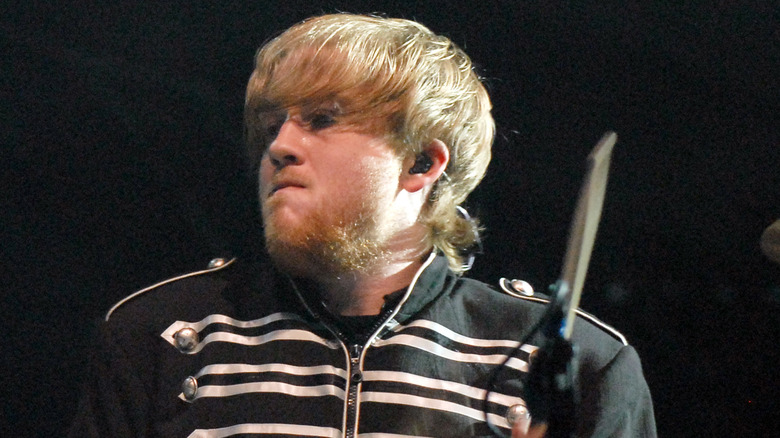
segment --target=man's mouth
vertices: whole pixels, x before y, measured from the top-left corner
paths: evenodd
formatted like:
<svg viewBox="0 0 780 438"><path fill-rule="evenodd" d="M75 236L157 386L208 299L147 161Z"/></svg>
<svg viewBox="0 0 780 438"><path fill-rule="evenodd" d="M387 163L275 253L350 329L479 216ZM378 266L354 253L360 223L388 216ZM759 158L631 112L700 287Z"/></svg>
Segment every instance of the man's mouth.
<svg viewBox="0 0 780 438"><path fill-rule="evenodd" d="M268 197L272 196L279 191L288 188L305 188L302 184L292 181L284 181L282 182L274 183L271 188L269 192Z"/></svg>

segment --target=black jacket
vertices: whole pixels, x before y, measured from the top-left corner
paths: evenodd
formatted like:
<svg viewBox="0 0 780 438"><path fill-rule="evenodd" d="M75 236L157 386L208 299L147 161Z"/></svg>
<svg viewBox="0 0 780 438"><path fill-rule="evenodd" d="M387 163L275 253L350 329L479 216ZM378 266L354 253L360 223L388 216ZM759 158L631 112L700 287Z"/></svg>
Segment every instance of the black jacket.
<svg viewBox="0 0 780 438"><path fill-rule="evenodd" d="M209 269L174 278L132 295L111 309L102 325L95 365L70 436L133 437L287 436L396 436L455 437L490 436L482 409L488 377L544 312L544 300L511 296L479 282L453 275L443 257L431 257L397 304L387 307L365 343L355 345L312 295L267 267L230 261L213 262ZM616 338L614 332L594 319L577 318L573 339L579 347L579 377L582 393L577 435L604 437L653 437L655 430L651 399L636 351ZM526 344L507 367L488 402L488 419L508 432L507 408L524 403L519 396L517 379L528 370L529 355L536 347Z"/></svg>

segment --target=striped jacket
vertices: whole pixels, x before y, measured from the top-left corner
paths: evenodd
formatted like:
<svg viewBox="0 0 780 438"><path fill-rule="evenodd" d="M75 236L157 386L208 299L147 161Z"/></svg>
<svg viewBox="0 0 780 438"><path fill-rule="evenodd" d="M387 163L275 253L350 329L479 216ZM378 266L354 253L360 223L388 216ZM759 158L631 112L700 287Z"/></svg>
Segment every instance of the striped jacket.
<svg viewBox="0 0 780 438"><path fill-rule="evenodd" d="M443 257L431 257L397 304L387 309L366 343L351 345L314 302L288 279L263 266L221 260L212 263L208 269L171 279L127 297L110 311L103 325L90 380L70 436L133 437L175 437L300 436L323 437L457 437L490 436L483 408L488 375L501 364L543 312L543 300L513 296L451 273ZM655 436L652 404L636 352L593 318L577 321L574 338L580 349L579 379L583 390L578 430L580 436ZM537 347L526 345L508 363L487 403L487 420L508 432L507 409L524 403L519 395L518 380L528 369L528 357Z"/></svg>

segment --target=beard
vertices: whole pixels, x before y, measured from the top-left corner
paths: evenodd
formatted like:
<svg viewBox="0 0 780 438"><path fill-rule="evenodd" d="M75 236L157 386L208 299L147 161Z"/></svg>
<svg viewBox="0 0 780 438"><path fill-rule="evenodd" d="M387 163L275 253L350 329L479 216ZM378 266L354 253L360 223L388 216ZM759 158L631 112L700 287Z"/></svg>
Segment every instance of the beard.
<svg viewBox="0 0 780 438"><path fill-rule="evenodd" d="M275 265L282 271L294 277L311 279L340 280L349 274L369 273L371 269L387 258L389 253L385 244L387 239L383 237L378 219L382 213L375 199L369 195L359 200L343 200L319 206L303 220L294 222L285 221L275 213L274 199L266 201L262 208L266 249Z"/></svg>

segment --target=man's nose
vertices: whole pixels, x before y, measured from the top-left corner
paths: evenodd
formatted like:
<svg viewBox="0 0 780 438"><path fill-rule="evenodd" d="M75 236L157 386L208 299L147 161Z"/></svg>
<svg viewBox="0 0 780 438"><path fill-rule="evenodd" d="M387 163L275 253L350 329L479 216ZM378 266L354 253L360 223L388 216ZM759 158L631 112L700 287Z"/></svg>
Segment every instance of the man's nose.
<svg viewBox="0 0 780 438"><path fill-rule="evenodd" d="M296 120L292 118L288 118L280 127L275 137L268 148L268 154L271 164L278 169L291 165L297 165L302 163L303 156L302 152L302 143L305 131Z"/></svg>

